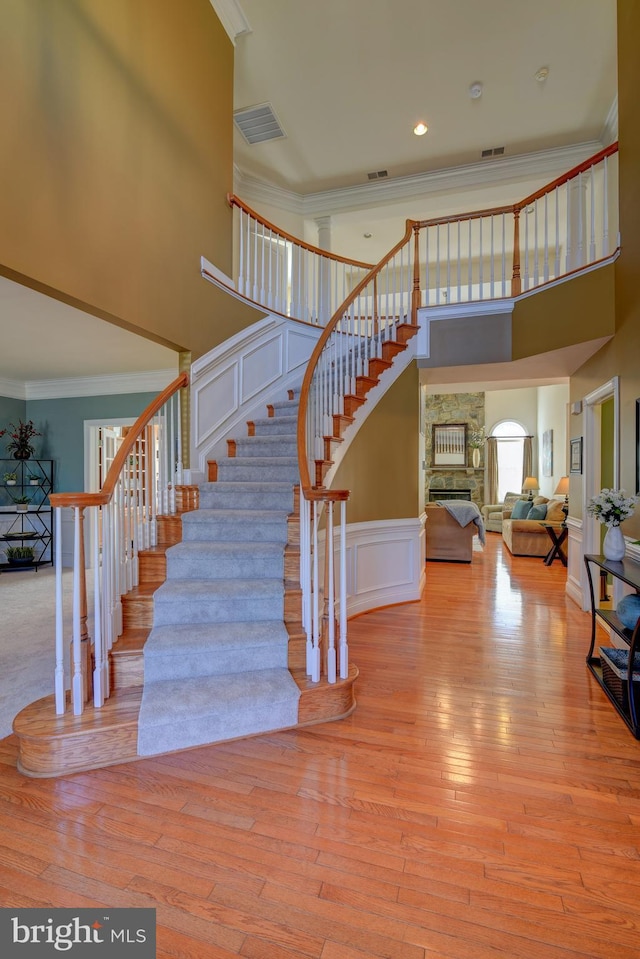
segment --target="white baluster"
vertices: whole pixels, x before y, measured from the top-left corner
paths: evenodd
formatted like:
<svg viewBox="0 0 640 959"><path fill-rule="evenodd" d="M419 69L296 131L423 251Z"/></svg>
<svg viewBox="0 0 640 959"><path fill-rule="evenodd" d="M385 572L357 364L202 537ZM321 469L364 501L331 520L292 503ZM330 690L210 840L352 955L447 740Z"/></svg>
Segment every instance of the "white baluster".
<svg viewBox="0 0 640 959"><path fill-rule="evenodd" d="M594 167L592 166L590 170L590 263L594 263L596 260L596 247L595 224L595 192Z"/></svg>
<svg viewBox="0 0 640 959"><path fill-rule="evenodd" d="M348 657L347 624L347 563L346 540L346 501L342 501L340 505L340 572L339 601L340 605L339 612L340 617L339 632L339 659L340 679L347 679L349 668Z"/></svg>
<svg viewBox="0 0 640 959"><path fill-rule="evenodd" d="M64 668L64 633L63 610L62 557L62 507L55 507L55 586L56 600L55 639L55 672L54 681L56 713L63 714L66 709L66 698Z"/></svg>
<svg viewBox="0 0 640 959"><path fill-rule="evenodd" d="M328 640L327 651L327 681L332 684L336 682L335 618L334 554L333 529L334 525L333 512L333 502L328 501L325 505L327 515L326 528L325 549L327 553L326 559L327 581L325 581L327 618L327 636Z"/></svg>
<svg viewBox="0 0 640 959"><path fill-rule="evenodd" d="M544 272L543 277L545 284L549 279L549 253L548 230L549 223L548 204L548 194L545 194L544 199Z"/></svg>
<svg viewBox="0 0 640 959"><path fill-rule="evenodd" d="M74 506L74 546L73 569L72 620L72 653L71 657L72 683L72 699L74 716L82 714L84 707L84 688L82 670L81 631L81 576L83 572L81 568L81 535L80 508Z"/></svg>
<svg viewBox="0 0 640 959"><path fill-rule="evenodd" d="M313 621L313 634L312 641L313 645L311 678L313 682L319 682L320 676L320 620L318 556L318 504L314 501L312 505L312 519L313 541L312 551L313 563L313 605L312 609Z"/></svg>
<svg viewBox="0 0 640 959"><path fill-rule="evenodd" d="M108 693L107 658L104 649L102 630L102 610L100 548L99 536L100 532L100 509L96 507L93 511L93 529L94 551L93 559L94 579L94 665L93 680L94 706L101 708Z"/></svg>

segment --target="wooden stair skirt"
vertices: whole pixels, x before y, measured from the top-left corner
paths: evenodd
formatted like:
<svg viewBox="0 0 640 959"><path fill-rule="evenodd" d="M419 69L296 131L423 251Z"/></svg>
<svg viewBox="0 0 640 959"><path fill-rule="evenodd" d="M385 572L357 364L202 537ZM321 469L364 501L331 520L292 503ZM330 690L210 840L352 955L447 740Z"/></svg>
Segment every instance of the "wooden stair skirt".
<svg viewBox="0 0 640 959"><path fill-rule="evenodd" d="M143 647L153 622L153 593L164 581L166 574L166 549L182 539L182 522L180 514L158 517L158 545L139 554L139 585L122 598L124 631L110 653L111 696L99 710L89 703L81 716L74 716L69 703L65 715L56 716L54 695L47 696L26 707L15 718L13 728L18 740L18 770L26 776L46 778L137 760L138 718L141 703L144 666ZM301 692L298 709L298 727L342 719L355 709L354 683L359 671L351 666L348 678L329 685L324 678L317 684L311 683L306 676L306 639L301 622L301 592L297 578L299 569L299 511L289 517L289 541L285 553L285 624L289 633L288 667ZM191 495L183 500L189 504L183 512L197 507L197 497Z"/></svg>

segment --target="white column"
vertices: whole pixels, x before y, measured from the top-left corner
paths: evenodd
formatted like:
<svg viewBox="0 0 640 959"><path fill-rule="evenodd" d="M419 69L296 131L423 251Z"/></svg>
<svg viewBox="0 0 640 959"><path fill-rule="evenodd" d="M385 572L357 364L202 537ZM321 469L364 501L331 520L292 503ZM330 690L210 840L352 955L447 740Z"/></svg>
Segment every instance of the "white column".
<svg viewBox="0 0 640 959"><path fill-rule="evenodd" d="M332 314L331 303L331 273L329 260L322 258L318 275L318 287L319 319L321 325L325 326ZM315 221L318 228L318 241L317 246L322 250L331 251L331 216L317 217Z"/></svg>

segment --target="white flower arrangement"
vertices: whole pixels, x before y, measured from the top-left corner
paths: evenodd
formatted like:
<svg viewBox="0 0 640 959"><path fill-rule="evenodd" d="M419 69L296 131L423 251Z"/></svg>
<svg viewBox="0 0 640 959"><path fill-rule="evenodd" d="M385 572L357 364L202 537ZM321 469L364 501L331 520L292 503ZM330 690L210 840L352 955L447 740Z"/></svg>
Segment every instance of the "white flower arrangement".
<svg viewBox="0 0 640 959"><path fill-rule="evenodd" d="M468 443L470 449L480 449L483 447L486 437L485 427L481 427L470 431Z"/></svg>
<svg viewBox="0 0 640 959"><path fill-rule="evenodd" d="M609 528L618 526L625 520L632 515L639 498L635 496L626 497L626 490L613 490L604 488L588 502L587 509L598 521Z"/></svg>

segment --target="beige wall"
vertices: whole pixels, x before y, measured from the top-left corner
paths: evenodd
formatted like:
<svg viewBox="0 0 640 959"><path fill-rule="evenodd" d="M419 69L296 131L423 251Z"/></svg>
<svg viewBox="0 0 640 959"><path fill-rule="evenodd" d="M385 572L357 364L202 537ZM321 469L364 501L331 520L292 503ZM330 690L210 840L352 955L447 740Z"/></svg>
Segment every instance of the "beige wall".
<svg viewBox="0 0 640 959"><path fill-rule="evenodd" d="M638 42L640 38L640 4L618 0L618 34L620 181L620 208L621 254L615 265L615 306L616 334L613 340L605 346L571 378L570 390L571 402L578 400L616 375L620 377L621 418L621 485L629 492L635 492L635 401L640 395L640 177L640 125L637 118L637 93L640 76L640 60L638 56ZM640 510L636 510L635 516L624 525L625 535L640 538ZM580 491L578 482L572 482L571 513L582 515L578 509ZM573 437L582 435L582 417L571 417L571 432Z"/></svg>
<svg viewBox="0 0 640 959"><path fill-rule="evenodd" d="M421 510L419 475L420 396L417 367L414 361L391 387L364 423L355 438L331 485L333 489L348 489L353 493L347 505L347 523L418 517Z"/></svg>
<svg viewBox="0 0 640 959"><path fill-rule="evenodd" d="M237 306L223 313L218 294L198 275L201 254L228 272L231 268L231 214L225 199L232 186L232 116L233 48L208 0L9 0L3 1L0 37L0 116L3 132L0 203L0 271L152 338L198 355L245 324Z"/></svg>
<svg viewBox="0 0 640 959"><path fill-rule="evenodd" d="M519 300L514 307L512 333L512 355L514 360L570 346L576 343L613 335L615 328L614 265L609 265Z"/></svg>

